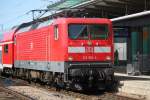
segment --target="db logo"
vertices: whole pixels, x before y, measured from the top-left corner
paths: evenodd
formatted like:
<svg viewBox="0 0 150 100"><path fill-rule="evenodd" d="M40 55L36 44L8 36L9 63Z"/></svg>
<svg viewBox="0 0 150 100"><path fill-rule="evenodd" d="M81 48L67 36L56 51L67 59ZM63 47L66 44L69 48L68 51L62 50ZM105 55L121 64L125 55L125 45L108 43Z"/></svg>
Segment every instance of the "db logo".
<svg viewBox="0 0 150 100"><path fill-rule="evenodd" d="M92 47L87 47L85 49L87 54L88 53L93 53L94 52L94 48Z"/></svg>

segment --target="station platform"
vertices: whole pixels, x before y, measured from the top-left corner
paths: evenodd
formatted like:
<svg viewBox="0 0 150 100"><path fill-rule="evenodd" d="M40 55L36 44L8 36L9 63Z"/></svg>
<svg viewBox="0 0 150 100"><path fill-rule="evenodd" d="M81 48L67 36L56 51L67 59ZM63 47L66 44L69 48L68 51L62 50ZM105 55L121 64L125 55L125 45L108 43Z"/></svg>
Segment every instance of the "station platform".
<svg viewBox="0 0 150 100"><path fill-rule="evenodd" d="M143 75L137 76L131 76L126 74L116 73L115 72L115 76L118 81L119 79L119 81L121 85L118 90L119 90L119 94L131 96L133 97L134 96L136 98L141 98L143 100L150 100L150 76Z"/></svg>

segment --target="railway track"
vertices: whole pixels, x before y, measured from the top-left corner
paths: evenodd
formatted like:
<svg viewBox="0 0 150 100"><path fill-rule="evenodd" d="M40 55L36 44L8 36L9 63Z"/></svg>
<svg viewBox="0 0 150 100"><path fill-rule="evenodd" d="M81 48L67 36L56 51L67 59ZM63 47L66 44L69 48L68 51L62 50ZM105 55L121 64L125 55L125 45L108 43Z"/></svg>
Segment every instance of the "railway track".
<svg viewBox="0 0 150 100"><path fill-rule="evenodd" d="M7 88L1 87L0 88L0 100L34 100L32 98L20 93Z"/></svg>
<svg viewBox="0 0 150 100"><path fill-rule="evenodd" d="M60 100L64 99L62 100L142 100L140 99L135 99L127 97L117 95L114 93L105 92L88 94L86 93L80 93L71 91L63 90L62 90L58 92L56 92L54 87L43 86L43 85L32 83L33 84L29 84L25 81L21 80L16 82L15 78L14 80L12 81L17 83L14 83L21 86L22 85L29 86L27 87L22 88L20 87L11 88L9 89L4 87L0 87L0 91L2 88L2 91L9 91L6 93L12 94L16 97L22 98L20 99L23 100L50 100L48 99L45 99L36 97L38 93L36 93L36 95L32 92L30 92L35 90L33 89L38 89L35 92L40 90L40 95L45 95L45 97L49 98L49 96L54 96L54 98L60 98L57 100L61 99ZM6 77L0 77L4 79ZM47 92L45 94L45 91L49 91ZM33 96L34 98L31 97ZM13 99L16 100L18 99ZM50 99L51 100L52 100L54 99ZM27 94L26 92L27 90ZM12 98L11 100L13 100ZM19 98L18 100L20 100ZM15 91L12 91L13 90ZM31 93L28 93L29 92ZM50 94L51 93L53 94Z"/></svg>
<svg viewBox="0 0 150 100"><path fill-rule="evenodd" d="M117 94L106 92L101 92L97 94L98 93L94 94L92 92L92 96L91 94L80 93L69 91L65 91L67 90L63 91L60 91L62 94L69 95L79 99L80 100L140 100L142 99L137 99L121 96L117 95Z"/></svg>
<svg viewBox="0 0 150 100"><path fill-rule="evenodd" d="M2 81L7 78L0 76L0 100L34 100L32 98L23 94L16 91L13 91L13 90L6 87L4 83L6 82Z"/></svg>
<svg viewBox="0 0 150 100"><path fill-rule="evenodd" d="M73 91L62 90L58 92L61 94L62 94L76 98L76 100L145 100L140 98L139 99L128 97L123 96L119 95L118 95L115 93L101 91L93 93L86 92L86 93L73 92ZM45 89L51 92L55 91L57 90L53 87L44 87L39 84L36 85L36 87L33 83L32 86L33 86L40 89ZM59 97L59 94L58 95Z"/></svg>

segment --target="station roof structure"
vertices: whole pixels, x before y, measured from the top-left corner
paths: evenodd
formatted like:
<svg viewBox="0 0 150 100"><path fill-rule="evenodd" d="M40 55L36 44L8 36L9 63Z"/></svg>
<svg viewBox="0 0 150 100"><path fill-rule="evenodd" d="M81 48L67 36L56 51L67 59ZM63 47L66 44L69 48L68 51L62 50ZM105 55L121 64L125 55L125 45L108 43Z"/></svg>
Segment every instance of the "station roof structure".
<svg viewBox="0 0 150 100"><path fill-rule="evenodd" d="M87 17L99 17L114 18L127 15L136 13L141 12L148 10L150 10L150 0L59 0L61 1L57 2L54 4L49 5L47 8L52 9L57 9L61 10L56 14L62 16L62 14L66 14L65 11L66 8L69 14L69 16L80 17L86 16Z"/></svg>

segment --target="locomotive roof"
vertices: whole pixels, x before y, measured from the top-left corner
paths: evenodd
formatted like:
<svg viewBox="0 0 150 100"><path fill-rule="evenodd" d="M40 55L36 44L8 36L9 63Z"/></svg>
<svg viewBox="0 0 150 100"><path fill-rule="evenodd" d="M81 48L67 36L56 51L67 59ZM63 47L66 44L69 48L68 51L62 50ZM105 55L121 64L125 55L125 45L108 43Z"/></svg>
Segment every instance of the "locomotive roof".
<svg viewBox="0 0 150 100"><path fill-rule="evenodd" d="M4 33L3 38L1 42L13 41L14 34L16 34L28 31L35 29L36 29L47 26L53 23L55 21L52 19L47 19L49 20L43 19L45 20L41 19L38 19L38 20L26 23L24 23L11 29L9 32L5 32L5 35ZM59 22L59 19L61 23L62 21L63 20L67 20L71 22L71 21L75 21L83 19L83 18L58 18L54 20L58 20ZM109 19L103 18L84 18L86 20L92 19L93 20L101 19L102 20L106 23L108 23L111 21Z"/></svg>
<svg viewBox="0 0 150 100"><path fill-rule="evenodd" d="M39 21L33 22L25 23L19 26L17 30L16 29L16 33L19 33L29 31L35 29L36 29L50 25L53 21L54 20L47 20L45 21Z"/></svg>
<svg viewBox="0 0 150 100"><path fill-rule="evenodd" d="M49 20L45 21L35 21L21 24L21 25L13 27L13 28L8 31L3 33L3 36L0 42L4 42L13 41L13 38L14 34L18 33L19 31L19 33L31 30L42 27L47 26L49 24L51 24L49 23L53 20Z"/></svg>
<svg viewBox="0 0 150 100"><path fill-rule="evenodd" d="M41 20L38 20L34 22L25 23L19 26L17 30L16 29L16 33L20 33L28 31L35 29L36 29L47 26L53 23L54 21L55 20L61 20L62 23L62 20L67 20L65 19L72 21L82 20L83 18L58 18L57 19L53 19L43 20L45 21ZM105 18L101 18L105 23L108 22L109 22L111 21ZM100 18L99 18L84 18L85 19L97 19L95 20L100 19Z"/></svg>

